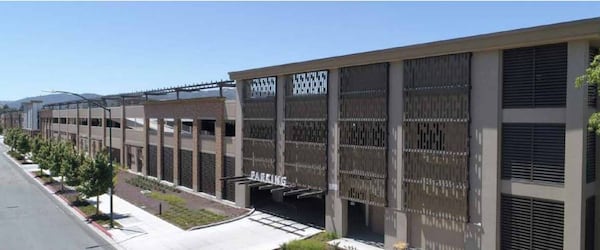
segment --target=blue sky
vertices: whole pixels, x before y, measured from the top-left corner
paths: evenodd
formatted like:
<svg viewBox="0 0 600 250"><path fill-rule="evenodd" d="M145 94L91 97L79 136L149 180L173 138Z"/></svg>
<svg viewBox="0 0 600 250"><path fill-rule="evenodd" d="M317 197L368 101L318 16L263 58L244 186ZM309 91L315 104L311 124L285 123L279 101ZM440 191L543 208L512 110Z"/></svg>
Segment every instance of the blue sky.
<svg viewBox="0 0 600 250"><path fill-rule="evenodd" d="M11 100L44 94L42 90L63 90L84 93L112 94L228 78L227 72L432 41L552 23L600 16L600 3L525 3L509 2L497 3L403 2L371 3L341 2L322 3L318 2L294 3L263 2L253 3L160 2L50 3L44 2L30 3L0 2L0 100Z"/></svg>

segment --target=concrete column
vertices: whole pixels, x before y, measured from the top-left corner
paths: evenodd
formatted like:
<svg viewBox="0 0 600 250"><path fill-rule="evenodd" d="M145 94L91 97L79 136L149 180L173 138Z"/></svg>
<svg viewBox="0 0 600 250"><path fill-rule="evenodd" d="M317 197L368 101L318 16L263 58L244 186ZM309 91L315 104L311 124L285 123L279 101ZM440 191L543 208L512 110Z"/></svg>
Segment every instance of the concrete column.
<svg viewBox="0 0 600 250"><path fill-rule="evenodd" d="M243 143L243 111L242 107L243 97L243 81L236 81L236 98L237 102L235 103L236 115L235 122L236 120L236 125L235 129L236 137L234 138L235 152L235 172L236 176L240 176L244 175L243 168L243 153L242 149ZM246 185L238 185L236 182L235 187L235 202L237 206L242 207L249 207L251 203L250 200L250 192Z"/></svg>
<svg viewBox="0 0 600 250"><path fill-rule="evenodd" d="M149 154L148 156L149 142L149 135L150 129L149 125L150 121L147 117L144 117L144 125L143 130L144 136L143 141L144 139L143 146L144 144L143 155L143 161L142 172L144 176L147 176L148 174Z"/></svg>
<svg viewBox="0 0 600 250"><path fill-rule="evenodd" d="M574 84L576 77L585 73L588 63L589 45L587 41L576 41L568 43L567 97L566 114L565 163L565 193L568 194L565 198L564 223L564 249L584 249L585 223L585 202L584 191L585 184L586 144L587 106L584 100L587 93L586 88L575 88Z"/></svg>
<svg viewBox="0 0 600 250"><path fill-rule="evenodd" d="M79 119L80 121L79 108L79 103L76 103L76 123L75 121L76 129L76 146L78 153L81 149L80 134Z"/></svg>
<svg viewBox="0 0 600 250"><path fill-rule="evenodd" d="M199 159L198 154L200 151L199 142L199 132L200 128L199 127L200 123L198 119L194 118L192 128L193 145L192 156L192 187L194 191L199 191L199 186L200 188L198 175L199 171Z"/></svg>
<svg viewBox="0 0 600 250"><path fill-rule="evenodd" d="M172 180L175 185L179 185L179 177L180 147L181 141L180 137L181 131L181 119L175 117L174 122L174 127L173 136L174 140L173 155L173 171L172 169L173 176L173 180Z"/></svg>
<svg viewBox="0 0 600 250"><path fill-rule="evenodd" d="M283 176L285 175L284 161L285 141L285 120L284 122L285 114L285 92L286 76L277 76L276 93L276 155L276 174Z"/></svg>
<svg viewBox="0 0 600 250"><path fill-rule="evenodd" d="M472 57L471 77L472 81L471 98L471 121L470 162L469 170L470 182L469 210L472 223L481 223L481 227L471 225L466 229L475 231L466 235L474 235L481 238L481 247L477 242L477 237L466 237L466 249L499 249L500 243L500 154L501 117L502 113L501 97L502 93L501 70L502 65L501 50L474 53Z"/></svg>
<svg viewBox="0 0 600 250"><path fill-rule="evenodd" d="M224 152L223 154L224 148L224 132L225 128L224 121L224 101L221 105L221 109L219 113L219 117L216 117L215 126L215 195L218 199L222 199L223 195L222 194L222 187L223 187L221 179L223 175L223 162Z"/></svg>
<svg viewBox="0 0 600 250"><path fill-rule="evenodd" d="M87 143L88 147L88 153L90 157L93 157L92 146L92 129L91 124L92 114L91 110L92 106L90 102L88 102L88 141Z"/></svg>
<svg viewBox="0 0 600 250"><path fill-rule="evenodd" d="M102 114L102 123L101 121L102 129L102 143L103 147L108 147L107 132L108 125L107 116L107 111L103 111ZM112 118L114 118L114 112L112 115ZM91 123L91 119L89 122ZM114 129L113 132L115 132Z"/></svg>
<svg viewBox="0 0 600 250"><path fill-rule="evenodd" d="M339 194L338 179L339 166L338 151L339 142L338 123L339 104L338 100L339 86L339 69L334 69L329 71L328 96L328 155L328 191L325 202L325 225L327 231L334 232L339 236L345 236L347 233L347 201L341 199Z"/></svg>
<svg viewBox="0 0 600 250"><path fill-rule="evenodd" d="M122 97L121 102L121 130L120 128L121 135L121 141L120 158L120 162L123 167L127 164L126 157L127 156L126 149L127 149L126 144L126 129L127 125L126 112L126 106L125 99L126 98ZM125 167L129 167L131 166L127 166Z"/></svg>
<svg viewBox="0 0 600 250"><path fill-rule="evenodd" d="M390 64L389 75L389 96L394 97L388 99L388 124L389 128L388 139L389 143L388 154L388 183L387 188L388 205L385 209L385 224L384 243L386 249L392 249L394 244L400 241L407 242L409 241L408 233L409 229L407 220L409 216L405 213L400 211L403 205L402 187L403 165L403 133L402 129L403 121L403 97L403 79L403 62L394 62Z"/></svg>
<svg viewBox="0 0 600 250"><path fill-rule="evenodd" d="M158 125L157 132L157 136L158 140L157 147L157 177L159 180L162 179L162 170L163 166L162 162L163 156L164 134L164 119L160 118L156 120Z"/></svg>

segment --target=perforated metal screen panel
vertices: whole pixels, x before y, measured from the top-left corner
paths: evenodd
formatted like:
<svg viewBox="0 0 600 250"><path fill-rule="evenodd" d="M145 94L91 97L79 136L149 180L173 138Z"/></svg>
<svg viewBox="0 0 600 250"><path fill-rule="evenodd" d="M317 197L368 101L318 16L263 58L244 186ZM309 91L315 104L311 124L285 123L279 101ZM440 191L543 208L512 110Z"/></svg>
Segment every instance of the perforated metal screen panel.
<svg viewBox="0 0 600 250"><path fill-rule="evenodd" d="M173 148L163 146L162 169L162 180L167 180L165 181L173 182L174 178L173 177Z"/></svg>
<svg viewBox="0 0 600 250"><path fill-rule="evenodd" d="M207 153L199 153L200 164L201 168L198 172L199 176L201 190L200 191L208 194L215 195L215 155Z"/></svg>
<svg viewBox="0 0 600 250"><path fill-rule="evenodd" d="M289 75L286 80L285 87L285 129L284 174L287 178L288 184L295 186L323 190L327 190L327 139L328 135L327 114L328 71L318 71Z"/></svg>
<svg viewBox="0 0 600 250"><path fill-rule="evenodd" d="M565 124L542 124L520 123L504 123L502 130L502 179L517 179L540 182L564 183L565 140Z"/></svg>
<svg viewBox="0 0 600 250"><path fill-rule="evenodd" d="M567 43L562 43L531 47L503 50L503 108L509 108L559 107L564 107L566 103L567 73Z"/></svg>
<svg viewBox="0 0 600 250"><path fill-rule="evenodd" d="M405 200L404 209L409 212L463 221L468 221L468 195L469 185L468 176L470 108L470 52L452 55L406 60L404 66L404 122L403 127L404 137L404 180Z"/></svg>
<svg viewBox="0 0 600 250"><path fill-rule="evenodd" d="M157 177L157 146L155 145L148 145L148 175L150 176Z"/></svg>
<svg viewBox="0 0 600 250"><path fill-rule="evenodd" d="M231 177L235 176L235 157L232 157L224 156L224 160L223 175L221 176L227 177ZM225 180L223 187L223 198L230 201L235 201L235 183L233 182L226 182Z"/></svg>
<svg viewBox="0 0 600 250"><path fill-rule="evenodd" d="M276 170L275 166L276 156L275 142L276 138L276 91L277 77L267 77L243 81L242 115L243 117L243 140L242 144L243 160L243 170L244 174L249 175L251 171L275 174Z"/></svg>
<svg viewBox="0 0 600 250"><path fill-rule="evenodd" d="M389 67L387 63L340 68L340 80L339 103L340 107L339 120L339 153L340 169L338 175L340 196L345 199L372 205L383 206L387 204L386 184L387 176L387 136L388 110L387 99L388 95Z"/></svg>
<svg viewBox="0 0 600 250"><path fill-rule="evenodd" d="M534 249L563 249L564 219L564 204L560 202L540 200L526 197L503 195L501 197L501 240L500 238L501 249L511 250Z"/></svg>
<svg viewBox="0 0 600 250"><path fill-rule="evenodd" d="M179 178L180 184L181 185L189 188L193 188L192 183L192 179L193 175L192 170L192 151L188 150L180 150Z"/></svg>

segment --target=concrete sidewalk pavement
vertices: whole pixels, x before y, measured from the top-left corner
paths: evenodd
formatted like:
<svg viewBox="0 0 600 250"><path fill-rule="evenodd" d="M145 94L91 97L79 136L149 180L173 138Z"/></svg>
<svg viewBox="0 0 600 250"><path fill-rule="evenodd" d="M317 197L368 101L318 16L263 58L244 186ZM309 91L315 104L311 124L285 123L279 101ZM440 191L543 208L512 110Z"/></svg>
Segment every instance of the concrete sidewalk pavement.
<svg viewBox="0 0 600 250"><path fill-rule="evenodd" d="M282 244L297 239L308 237L320 232L320 229L315 228L257 211L246 217L227 223L191 231L185 231L114 195L113 200L113 209L115 213L115 221L121 224L124 228L108 230L119 245L127 249L212 249L228 249L270 250L278 248ZM100 210L105 213L109 213L109 195L100 195ZM95 202L95 197L89 199L90 202ZM268 217L268 222L260 222ZM296 229L292 234L290 228Z"/></svg>
<svg viewBox="0 0 600 250"><path fill-rule="evenodd" d="M319 229L280 217L256 211L246 217L217 225L191 231L187 231L167 222L115 195L113 195L113 208L115 221L124 227L108 230L118 248L147 250L172 249L189 249L208 250L227 249L270 250L278 248L282 244L297 239L307 238L322 231ZM99 197L101 212L110 214L110 195L104 194ZM25 172L39 171L38 164L19 165ZM96 197L92 197L87 200L92 204L96 204ZM71 208L72 212L79 216L76 211ZM0 138L0 144L2 144L2 138ZM53 196L59 200L58 196Z"/></svg>

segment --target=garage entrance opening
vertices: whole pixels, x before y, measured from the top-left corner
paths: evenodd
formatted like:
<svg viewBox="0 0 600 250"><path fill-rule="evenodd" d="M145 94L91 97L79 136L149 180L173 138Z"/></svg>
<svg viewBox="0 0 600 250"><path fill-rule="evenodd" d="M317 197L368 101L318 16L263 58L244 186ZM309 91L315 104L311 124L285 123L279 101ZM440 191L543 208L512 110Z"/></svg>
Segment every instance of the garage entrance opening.
<svg viewBox="0 0 600 250"><path fill-rule="evenodd" d="M384 240L384 208L380 207L367 205L363 203L349 201L347 202L348 208L347 213L348 233L347 237L364 243L382 248Z"/></svg>
<svg viewBox="0 0 600 250"><path fill-rule="evenodd" d="M272 193L271 190L260 190L257 188L251 188L251 204L255 209L264 213L272 214L281 217L314 227L324 229L325 225L325 201L324 197L310 197L298 199L296 195L284 196L282 191L276 191Z"/></svg>

